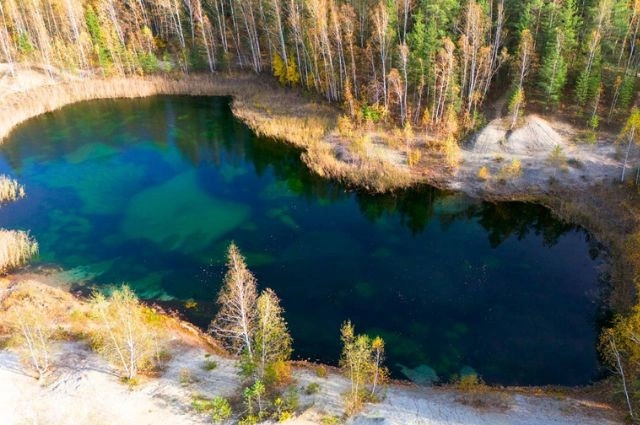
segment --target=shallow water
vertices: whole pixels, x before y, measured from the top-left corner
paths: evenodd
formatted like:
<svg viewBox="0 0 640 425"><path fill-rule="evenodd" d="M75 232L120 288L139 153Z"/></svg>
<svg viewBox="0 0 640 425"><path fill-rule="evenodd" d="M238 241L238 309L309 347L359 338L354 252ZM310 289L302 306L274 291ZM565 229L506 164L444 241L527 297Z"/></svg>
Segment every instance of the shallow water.
<svg viewBox="0 0 640 425"><path fill-rule="evenodd" d="M31 120L19 127L0 149L0 170L18 178L26 186L28 198L0 208L0 226L29 229L41 244L40 264L53 263L70 270L69 276L102 284L127 282L142 296L179 309L191 320L205 327L215 312L214 300L224 272L224 251L231 239L238 243L261 287L272 287L281 298L294 340L295 356L335 363L339 355L339 326L346 319L352 319L357 331L380 335L386 340L387 362L397 376L433 370L442 380L471 367L492 384L585 384L598 375L598 362L595 348L599 307L598 246L583 230L556 220L542 207L519 203L478 203L459 195L426 188L385 196L371 196L346 191L343 187L311 176L299 159L299 152L274 141L257 138L232 116L225 98L154 97L146 99L79 103ZM198 302L197 309L186 309L183 303L190 298Z"/></svg>

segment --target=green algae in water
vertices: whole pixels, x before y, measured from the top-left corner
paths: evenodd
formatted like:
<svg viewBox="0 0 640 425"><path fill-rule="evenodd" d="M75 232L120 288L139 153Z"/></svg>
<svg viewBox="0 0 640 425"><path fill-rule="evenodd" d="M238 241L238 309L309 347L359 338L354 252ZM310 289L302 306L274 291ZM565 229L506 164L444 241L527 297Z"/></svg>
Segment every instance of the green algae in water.
<svg viewBox="0 0 640 425"><path fill-rule="evenodd" d="M256 136L232 117L225 98L154 97L134 100L102 101L73 105L31 120L18 128L0 148L0 171L18 177L28 190L27 198L0 209L1 226L31 230L41 245L40 261L60 264L73 282L102 285L128 283L142 296L178 309L204 328L215 314L215 298L223 277L226 247L233 239L244 252L261 288L272 287L281 299L294 340L295 356L336 363L340 355L339 328L344 319L352 320L359 332L381 335L386 340L387 362L395 377L409 377L420 382L449 378L471 368L490 384L585 384L599 373L596 352L598 309L598 246L580 228L555 220L545 208L519 203L484 203L426 187L385 196L367 196L308 174L297 150ZM191 298L198 303L198 311L184 310L184 301Z"/></svg>
<svg viewBox="0 0 640 425"><path fill-rule="evenodd" d="M199 188L194 172L188 171L166 182L142 191L132 198L125 208L125 218L122 224L122 233L130 238L144 238L162 246L169 250L180 250L184 252L193 252L201 250L242 223L251 210L245 205L212 198ZM154 214L148 213L154 210Z"/></svg>

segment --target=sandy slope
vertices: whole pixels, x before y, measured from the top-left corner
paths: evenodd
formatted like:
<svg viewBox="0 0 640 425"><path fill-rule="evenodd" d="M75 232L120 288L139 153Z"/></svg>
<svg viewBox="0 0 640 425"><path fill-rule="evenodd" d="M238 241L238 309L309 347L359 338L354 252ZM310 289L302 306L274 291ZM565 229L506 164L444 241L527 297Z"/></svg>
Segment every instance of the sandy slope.
<svg viewBox="0 0 640 425"><path fill-rule="evenodd" d="M234 361L213 356L219 367L208 372L202 367L206 358L203 349L183 346L177 350L162 376L149 378L133 389L121 383L110 366L80 343L64 343L58 350L56 370L42 384L25 373L16 355L8 350L0 351L0 420L3 425L34 424L66 425L77 424L89 425L110 424L154 425L165 424L198 424L211 423L206 415L196 413L189 405L194 394L231 396L239 389ZM482 394L464 393L449 389L425 388L410 386L391 386L386 391L386 397L382 403L369 405L363 412L347 421L352 424L443 425L447 424L474 425L478 424L504 425L616 425L615 414L608 407L567 397L555 398L494 391ZM331 373L327 378L320 378L312 371L300 368L295 374L301 396L300 400L303 412L288 424L317 424L325 417L343 415L341 396L349 384L343 377ZM306 396L303 390L310 382L319 382L320 392Z"/></svg>

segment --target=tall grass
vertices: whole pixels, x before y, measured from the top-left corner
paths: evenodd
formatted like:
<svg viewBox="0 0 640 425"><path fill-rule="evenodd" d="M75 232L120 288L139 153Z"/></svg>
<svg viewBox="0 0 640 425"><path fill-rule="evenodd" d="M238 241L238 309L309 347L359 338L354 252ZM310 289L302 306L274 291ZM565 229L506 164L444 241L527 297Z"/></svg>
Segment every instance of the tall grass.
<svg viewBox="0 0 640 425"><path fill-rule="evenodd" d="M25 195L24 187L17 182L17 180L12 179L5 175L0 175L0 204L11 202L24 197Z"/></svg>
<svg viewBox="0 0 640 425"><path fill-rule="evenodd" d="M22 266L26 264L31 258L38 253L38 244L27 232L23 231L0 229L0 273L5 274L10 271Z"/></svg>

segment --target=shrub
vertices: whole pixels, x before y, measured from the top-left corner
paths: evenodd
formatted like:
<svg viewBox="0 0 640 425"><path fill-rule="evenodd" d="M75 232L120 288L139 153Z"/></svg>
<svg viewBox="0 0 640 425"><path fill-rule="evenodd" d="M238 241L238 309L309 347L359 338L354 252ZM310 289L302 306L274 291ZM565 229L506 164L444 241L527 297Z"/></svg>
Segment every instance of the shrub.
<svg viewBox="0 0 640 425"><path fill-rule="evenodd" d="M351 138L354 134L354 126L350 118L346 115L342 115L338 117L337 124L339 132L343 137Z"/></svg>
<svg viewBox="0 0 640 425"><path fill-rule="evenodd" d="M26 264L30 258L38 253L38 244L27 232L3 229L0 229L0 273L5 274L10 271Z"/></svg>
<svg viewBox="0 0 640 425"><path fill-rule="evenodd" d="M338 425L343 423L343 422L340 417L336 416L332 416L326 415L321 418L320 423L322 425Z"/></svg>
<svg viewBox="0 0 640 425"><path fill-rule="evenodd" d="M485 387L483 380L475 373L470 373L453 379L453 382L457 388L463 391L470 391L482 389Z"/></svg>
<svg viewBox="0 0 640 425"><path fill-rule="evenodd" d="M379 122L383 116L383 111L381 108L374 105L370 105L364 104L361 109L362 115L365 120L375 123Z"/></svg>
<svg viewBox="0 0 640 425"><path fill-rule="evenodd" d="M10 309L10 324L12 331L11 342L17 349L22 361L37 373L37 378L41 379L50 371L52 349L51 345L55 324L48 315L46 310L36 305L30 300L24 299L21 303L17 304Z"/></svg>
<svg viewBox="0 0 640 425"><path fill-rule="evenodd" d="M218 365L216 361L214 360L205 360L205 361L202 367L203 367L203 369L207 371L211 371L216 369Z"/></svg>
<svg viewBox="0 0 640 425"><path fill-rule="evenodd" d="M502 167L500 171L500 179L519 178L522 174L522 167L520 159L514 159L508 164Z"/></svg>
<svg viewBox="0 0 640 425"><path fill-rule="evenodd" d="M204 396L200 395L194 395L192 398L191 405L193 409L197 412L201 413L211 411L213 410L213 400L209 399Z"/></svg>
<svg viewBox="0 0 640 425"><path fill-rule="evenodd" d="M320 387L319 383L315 382L311 382L313 383L308 384L306 388L305 389L305 393L306 395L310 395L318 393L320 391Z"/></svg>
<svg viewBox="0 0 640 425"><path fill-rule="evenodd" d="M194 380L192 374L190 370L186 368L184 368L179 371L179 381L181 385L185 386L190 384L194 382Z"/></svg>
<svg viewBox="0 0 640 425"><path fill-rule="evenodd" d="M328 374L328 371L326 366L324 365L317 365L315 369L316 376L320 377L321 378L326 378Z"/></svg>
<svg viewBox="0 0 640 425"><path fill-rule="evenodd" d="M91 311L101 325L92 333L92 342L97 351L121 370L124 378L131 380L135 378L139 372L149 370L157 366L161 351L164 347L167 336L161 317L158 313L140 303L137 297L130 288L126 285L118 289L112 289L108 298L100 292L95 293L90 303Z"/></svg>
<svg viewBox="0 0 640 425"><path fill-rule="evenodd" d="M232 415L232 410L228 400L221 396L216 396L211 402L211 414L213 422L218 424L223 422L229 419Z"/></svg>
<svg viewBox="0 0 640 425"><path fill-rule="evenodd" d="M419 150L415 149L410 149L407 156L407 164L411 167L416 166L420 161L421 157L421 153Z"/></svg>
<svg viewBox="0 0 640 425"><path fill-rule="evenodd" d="M265 375L265 380L269 385L269 386L273 385L281 387L290 384L292 381L292 369L290 364L286 361L278 360L268 366Z"/></svg>

